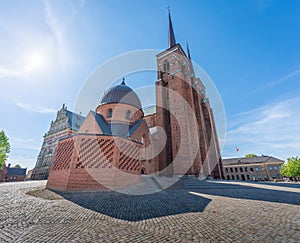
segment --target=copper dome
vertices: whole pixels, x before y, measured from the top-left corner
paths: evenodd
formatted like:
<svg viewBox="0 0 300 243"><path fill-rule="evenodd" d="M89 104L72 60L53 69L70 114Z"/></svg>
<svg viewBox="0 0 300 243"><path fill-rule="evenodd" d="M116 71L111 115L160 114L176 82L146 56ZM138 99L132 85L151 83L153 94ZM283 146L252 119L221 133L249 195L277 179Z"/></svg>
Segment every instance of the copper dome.
<svg viewBox="0 0 300 243"><path fill-rule="evenodd" d="M123 82L119 85L114 86L107 90L102 97L100 101L100 104L119 103L131 105L139 109L141 109L142 108L140 100L135 92L129 87L125 84L124 79Z"/></svg>

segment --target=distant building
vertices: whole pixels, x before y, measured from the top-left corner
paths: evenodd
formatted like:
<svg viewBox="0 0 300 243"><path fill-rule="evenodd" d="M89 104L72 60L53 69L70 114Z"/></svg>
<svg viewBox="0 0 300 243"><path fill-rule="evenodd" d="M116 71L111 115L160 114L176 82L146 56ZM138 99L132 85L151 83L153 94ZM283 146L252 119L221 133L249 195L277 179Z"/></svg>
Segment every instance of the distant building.
<svg viewBox="0 0 300 243"><path fill-rule="evenodd" d="M73 112L69 111L64 104L61 109L57 113L55 121L52 121L49 131L44 135L44 140L39 154L37 160L36 164L32 172L31 179L34 180L44 180L48 178L50 168L52 164L53 158L57 143L59 139L64 138L76 133L85 119L86 118Z"/></svg>
<svg viewBox="0 0 300 243"><path fill-rule="evenodd" d="M2 169L0 171L0 182L5 182L5 178L7 173L6 165L4 164Z"/></svg>
<svg viewBox="0 0 300 243"><path fill-rule="evenodd" d="M25 180L31 180L32 172L34 170L29 170L26 175Z"/></svg>
<svg viewBox="0 0 300 243"><path fill-rule="evenodd" d="M278 159L271 156L262 156L257 156L249 158L237 158L223 159L223 167L225 179L230 180L241 180L264 181L268 181L276 179L282 179L282 175L280 174L280 170L285 161Z"/></svg>
<svg viewBox="0 0 300 243"><path fill-rule="evenodd" d="M11 167L11 166L9 163L7 167L4 163L4 166L2 170L0 170L0 182L7 182L20 181L24 181L26 174L27 168L17 168Z"/></svg>

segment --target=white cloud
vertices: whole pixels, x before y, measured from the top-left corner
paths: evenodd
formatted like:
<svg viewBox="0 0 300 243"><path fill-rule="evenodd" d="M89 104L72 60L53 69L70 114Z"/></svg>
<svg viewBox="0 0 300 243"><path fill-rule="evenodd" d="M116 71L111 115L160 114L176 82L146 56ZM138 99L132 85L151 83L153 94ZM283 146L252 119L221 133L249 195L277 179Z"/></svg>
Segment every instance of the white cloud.
<svg viewBox="0 0 300 243"><path fill-rule="evenodd" d="M30 149L35 150L39 150L41 146L33 144L36 142L36 141L30 138L28 139L13 137L10 138L11 147L15 149L15 148Z"/></svg>
<svg viewBox="0 0 300 243"><path fill-rule="evenodd" d="M6 164L10 163L13 166L17 164L21 165L21 167L31 169L35 166L36 160L36 155L39 151L41 146L37 144L36 140L32 138L24 138L9 136L9 140L11 147L11 154L9 154Z"/></svg>
<svg viewBox="0 0 300 243"><path fill-rule="evenodd" d="M66 35L67 27L71 24L78 13L79 9L84 6L84 1L82 0L78 2L76 1L62 2L64 3L56 2L61 6L55 6L54 1L43 0L44 10L44 18L46 23L49 27L53 35L58 47L58 51L59 59L62 65L66 64L73 60L71 56L71 51L68 50L70 45L67 41Z"/></svg>
<svg viewBox="0 0 300 243"><path fill-rule="evenodd" d="M20 75L22 73L18 70L8 69L0 66L0 78L11 77Z"/></svg>
<svg viewBox="0 0 300 243"><path fill-rule="evenodd" d="M296 70L286 75L278 80L270 82L263 86L265 88L271 87L282 83L294 77L295 77L300 74L300 69L299 69L297 70Z"/></svg>
<svg viewBox="0 0 300 243"><path fill-rule="evenodd" d="M230 128L227 133L226 143L223 152L223 157L230 157L243 156L249 153L273 155L279 158L286 159L287 157L300 155L300 97L297 97L278 102L270 105L231 117L232 121L228 123ZM237 146L241 151L237 154L235 150Z"/></svg>
<svg viewBox="0 0 300 243"><path fill-rule="evenodd" d="M25 157L21 156L10 156L6 162L6 164L10 164L9 163L13 166L16 166L14 165L19 164L21 167L26 168L27 166L28 170L34 168L36 160L36 158Z"/></svg>
<svg viewBox="0 0 300 243"><path fill-rule="evenodd" d="M38 113L56 113L57 111L55 109L51 108L44 107L38 106L34 106L32 105L19 102L16 102L17 106L25 110Z"/></svg>
<svg viewBox="0 0 300 243"><path fill-rule="evenodd" d="M18 68L13 69L9 68L5 68L0 66L0 79L10 77L20 77L25 78L28 74L32 74L35 70L35 72L39 69L44 65L44 57L36 55L31 55L33 56L29 56L23 66L17 69Z"/></svg>

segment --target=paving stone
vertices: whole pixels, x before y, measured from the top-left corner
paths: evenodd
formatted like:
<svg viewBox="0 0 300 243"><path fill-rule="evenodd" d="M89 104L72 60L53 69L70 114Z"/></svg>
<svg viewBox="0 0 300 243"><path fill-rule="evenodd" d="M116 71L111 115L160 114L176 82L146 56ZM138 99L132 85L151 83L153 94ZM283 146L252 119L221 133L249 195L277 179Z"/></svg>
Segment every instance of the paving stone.
<svg viewBox="0 0 300 243"><path fill-rule="evenodd" d="M299 242L300 234L300 187L285 187L283 183L278 186L274 184L229 183L218 181L201 181L191 178L187 178L179 181L177 185L166 190L146 195L129 195L113 192L62 193L55 195L49 193L51 200L39 196L32 196L34 191L43 192L46 181L34 181L7 183L0 184L1 207L0 222L0 242ZM167 179L157 178L157 183L164 183ZM143 188L148 185L144 183ZM153 182L151 186L153 190Z"/></svg>

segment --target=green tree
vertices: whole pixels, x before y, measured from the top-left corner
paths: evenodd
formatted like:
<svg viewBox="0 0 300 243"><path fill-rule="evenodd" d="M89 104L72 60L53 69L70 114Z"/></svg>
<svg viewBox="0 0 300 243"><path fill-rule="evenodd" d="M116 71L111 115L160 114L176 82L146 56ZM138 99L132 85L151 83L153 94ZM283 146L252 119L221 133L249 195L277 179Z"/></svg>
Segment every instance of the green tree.
<svg viewBox="0 0 300 243"><path fill-rule="evenodd" d="M13 167L15 168L20 168L22 167L18 164Z"/></svg>
<svg viewBox="0 0 300 243"><path fill-rule="evenodd" d="M257 155L255 154L248 154L244 156L247 158L257 157Z"/></svg>
<svg viewBox="0 0 300 243"><path fill-rule="evenodd" d="M300 177L300 158L296 157L292 157L287 159L287 163L283 165L282 170L281 168L280 172L283 176L291 178Z"/></svg>
<svg viewBox="0 0 300 243"><path fill-rule="evenodd" d="M1 130L0 133L0 169L2 169L5 162L7 158L10 151L10 146L8 138L5 134L3 130Z"/></svg>

